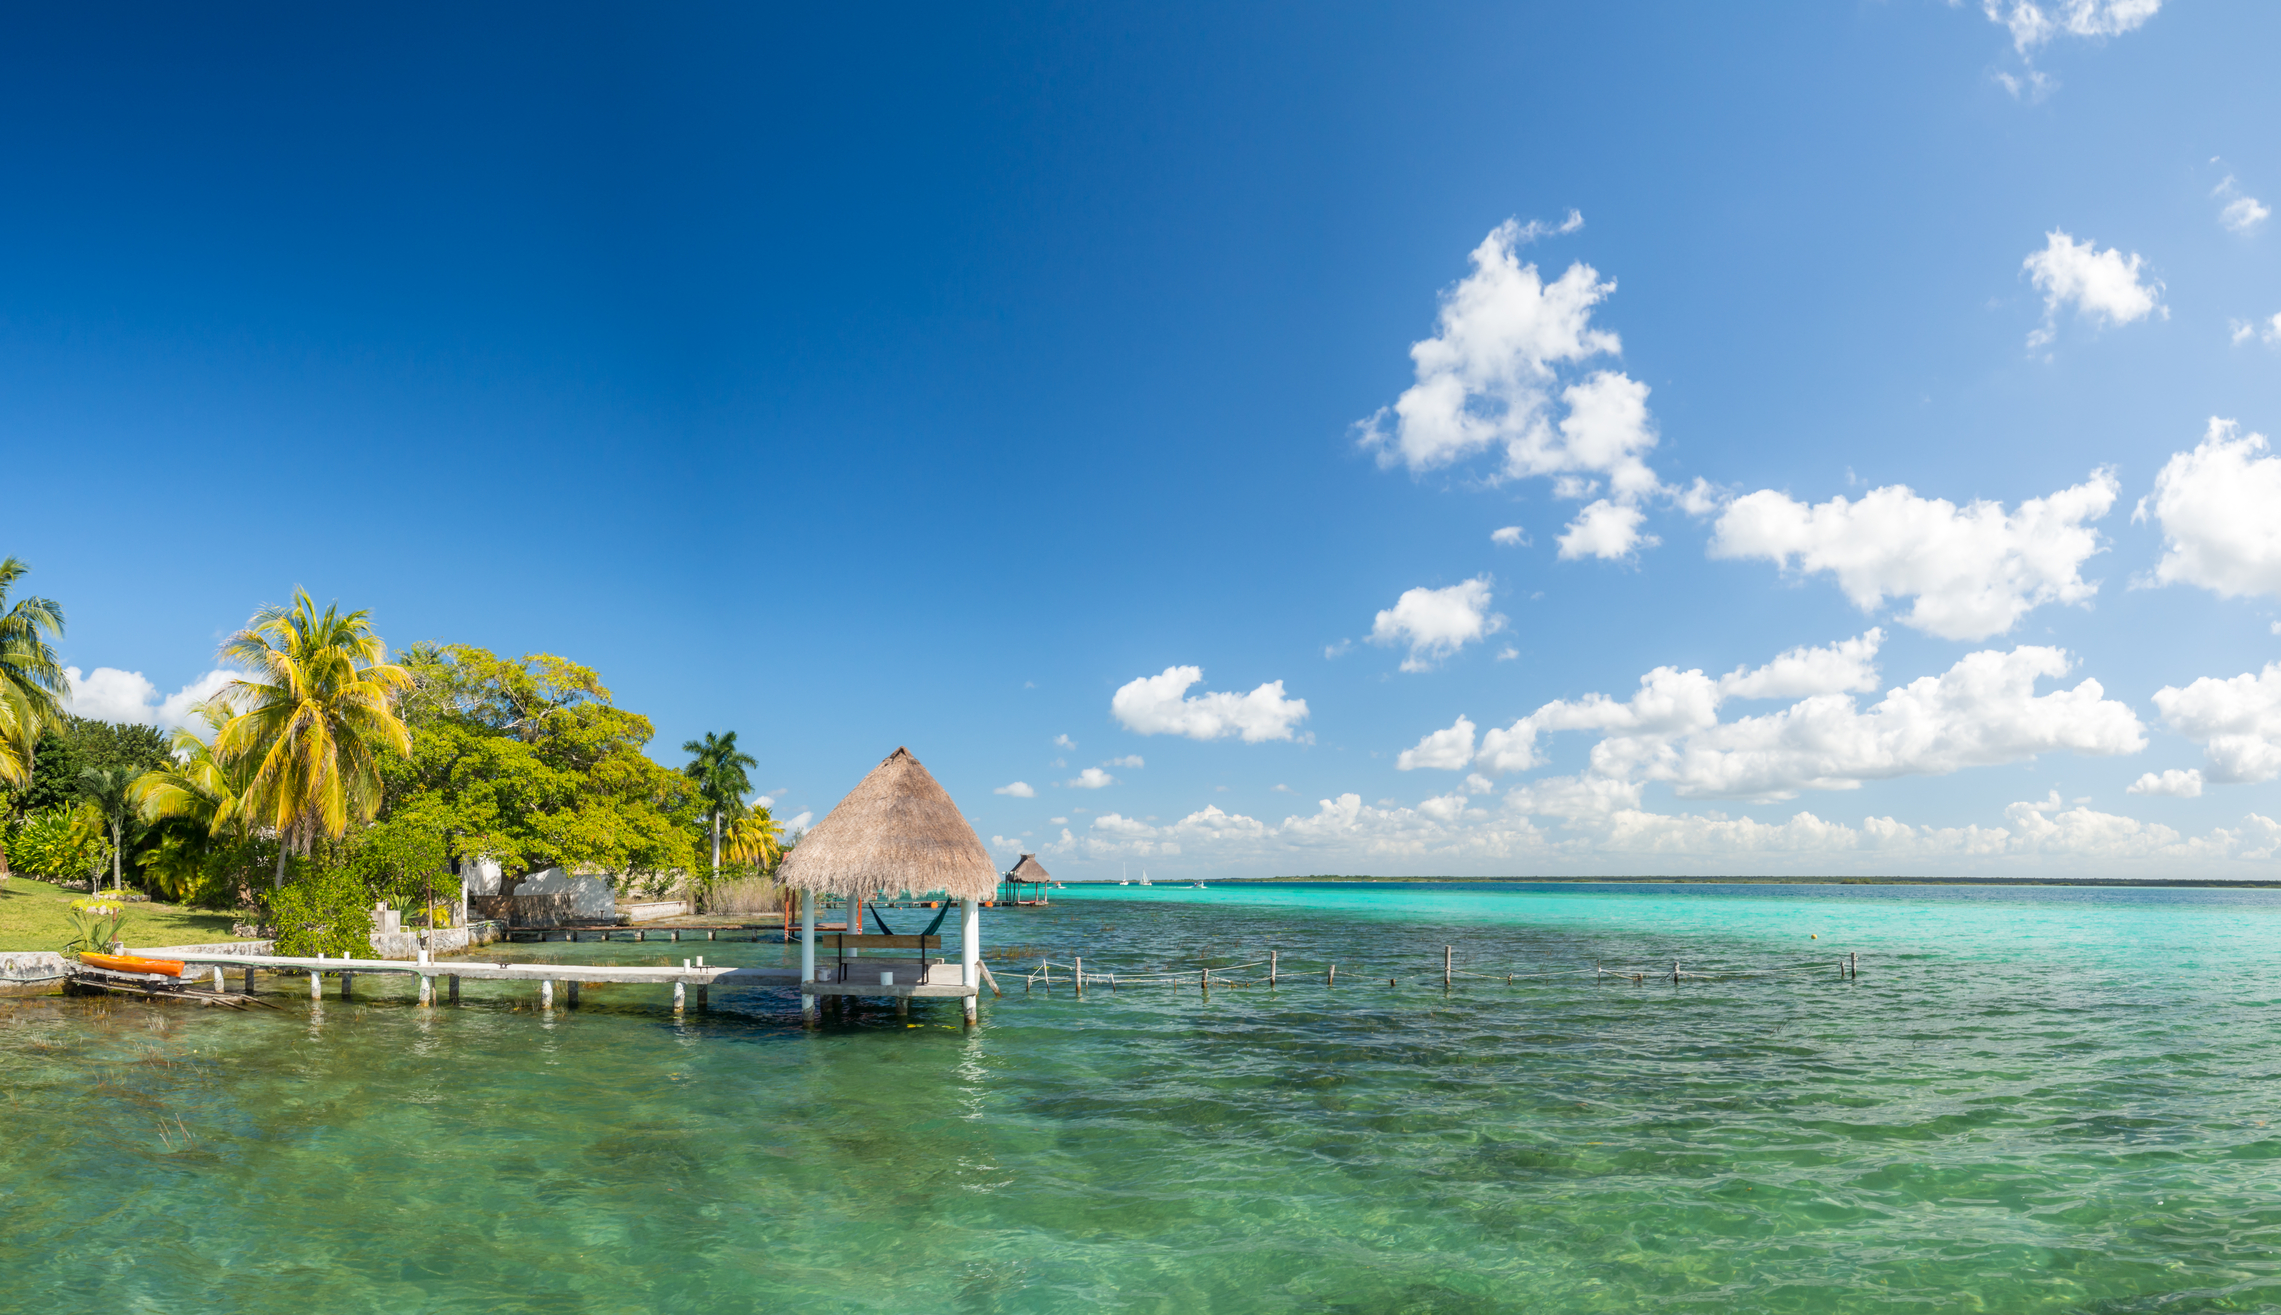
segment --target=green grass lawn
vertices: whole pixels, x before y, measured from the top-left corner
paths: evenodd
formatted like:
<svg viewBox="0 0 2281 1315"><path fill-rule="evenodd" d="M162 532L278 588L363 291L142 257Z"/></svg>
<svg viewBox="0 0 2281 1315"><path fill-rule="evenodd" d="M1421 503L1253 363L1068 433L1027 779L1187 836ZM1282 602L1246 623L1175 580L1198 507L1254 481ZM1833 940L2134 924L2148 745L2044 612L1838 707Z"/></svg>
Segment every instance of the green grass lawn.
<svg viewBox="0 0 2281 1315"><path fill-rule="evenodd" d="M0 951L59 950L72 934L66 910L68 903L82 893L17 875L0 884ZM119 937L130 947L216 942L231 940L232 914L194 911L155 902L131 904Z"/></svg>

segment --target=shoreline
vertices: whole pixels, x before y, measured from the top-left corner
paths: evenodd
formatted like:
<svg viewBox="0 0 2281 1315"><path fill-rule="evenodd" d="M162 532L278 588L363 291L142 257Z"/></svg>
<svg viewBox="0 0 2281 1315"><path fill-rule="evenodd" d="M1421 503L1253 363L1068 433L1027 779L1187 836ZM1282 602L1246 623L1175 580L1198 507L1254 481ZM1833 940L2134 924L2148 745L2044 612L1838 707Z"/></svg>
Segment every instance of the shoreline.
<svg viewBox="0 0 2281 1315"><path fill-rule="evenodd" d="M1927 885L2139 888L2281 889L2281 880L2169 878L2083 878L1888 876L1692 876L1664 875L1582 876L1409 876L1311 875L1214 879L1213 885L1332 884L1561 884L1862 885Z"/></svg>

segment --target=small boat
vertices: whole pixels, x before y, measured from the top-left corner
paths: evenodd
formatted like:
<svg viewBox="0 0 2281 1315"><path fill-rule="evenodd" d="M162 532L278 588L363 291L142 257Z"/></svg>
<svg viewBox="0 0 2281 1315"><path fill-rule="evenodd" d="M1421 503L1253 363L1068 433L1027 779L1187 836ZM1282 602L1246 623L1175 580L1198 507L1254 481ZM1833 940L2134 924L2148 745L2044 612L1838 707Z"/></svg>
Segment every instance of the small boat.
<svg viewBox="0 0 2281 1315"><path fill-rule="evenodd" d="M1132 884L1129 880L1120 880L1119 885L1122 886L1128 886Z"/></svg>
<svg viewBox="0 0 2281 1315"><path fill-rule="evenodd" d="M1144 871L1139 883L1143 887L1151 886L1152 884L1144 868Z"/></svg>
<svg viewBox="0 0 2281 1315"><path fill-rule="evenodd" d="M184 974L185 964L181 961L156 959L133 955L116 955L82 952L78 957L87 966L111 972L145 974L180 977Z"/></svg>

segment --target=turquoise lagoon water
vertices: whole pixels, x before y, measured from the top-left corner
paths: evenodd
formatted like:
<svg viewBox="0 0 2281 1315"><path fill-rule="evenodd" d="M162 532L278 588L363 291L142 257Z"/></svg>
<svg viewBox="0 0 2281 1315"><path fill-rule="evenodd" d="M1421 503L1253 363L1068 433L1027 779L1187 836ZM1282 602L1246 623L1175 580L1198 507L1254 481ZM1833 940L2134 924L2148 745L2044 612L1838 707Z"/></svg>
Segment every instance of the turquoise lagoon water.
<svg viewBox="0 0 2281 1315"><path fill-rule="evenodd" d="M2069 888L1327 885L1058 891L1053 907L986 912L985 939L1007 994L970 1033L950 1006L921 1004L908 1027L877 1005L806 1033L785 993L716 992L710 1011L675 1020L653 988L590 988L580 1009L537 1012L529 989L472 983L460 1008L417 1009L407 988L365 978L355 1002L312 1005L281 982L274 1011L196 1011L78 998L0 1004L0 1308L183 1312L1339 1311L2180 1311L2281 1309L2280 892ZM1015 963L1080 954L1102 972L1244 963L1274 947L1293 977L1278 987L1024 991ZM1548 972L1592 965L1782 975L1636 985L1576 976L1438 984L1443 944L1472 972ZM510 957L661 962L702 949L716 962L783 963L780 945L515 946Z"/></svg>

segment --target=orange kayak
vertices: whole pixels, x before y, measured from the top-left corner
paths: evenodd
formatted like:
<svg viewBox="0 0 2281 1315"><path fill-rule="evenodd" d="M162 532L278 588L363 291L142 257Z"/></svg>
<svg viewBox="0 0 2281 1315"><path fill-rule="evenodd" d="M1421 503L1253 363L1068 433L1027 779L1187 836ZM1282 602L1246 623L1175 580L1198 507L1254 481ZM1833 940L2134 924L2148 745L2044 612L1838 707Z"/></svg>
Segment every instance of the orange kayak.
<svg viewBox="0 0 2281 1315"><path fill-rule="evenodd" d="M184 974L184 962L149 958L132 955L115 955L81 952L79 958L88 966L113 972L153 974L179 977Z"/></svg>

